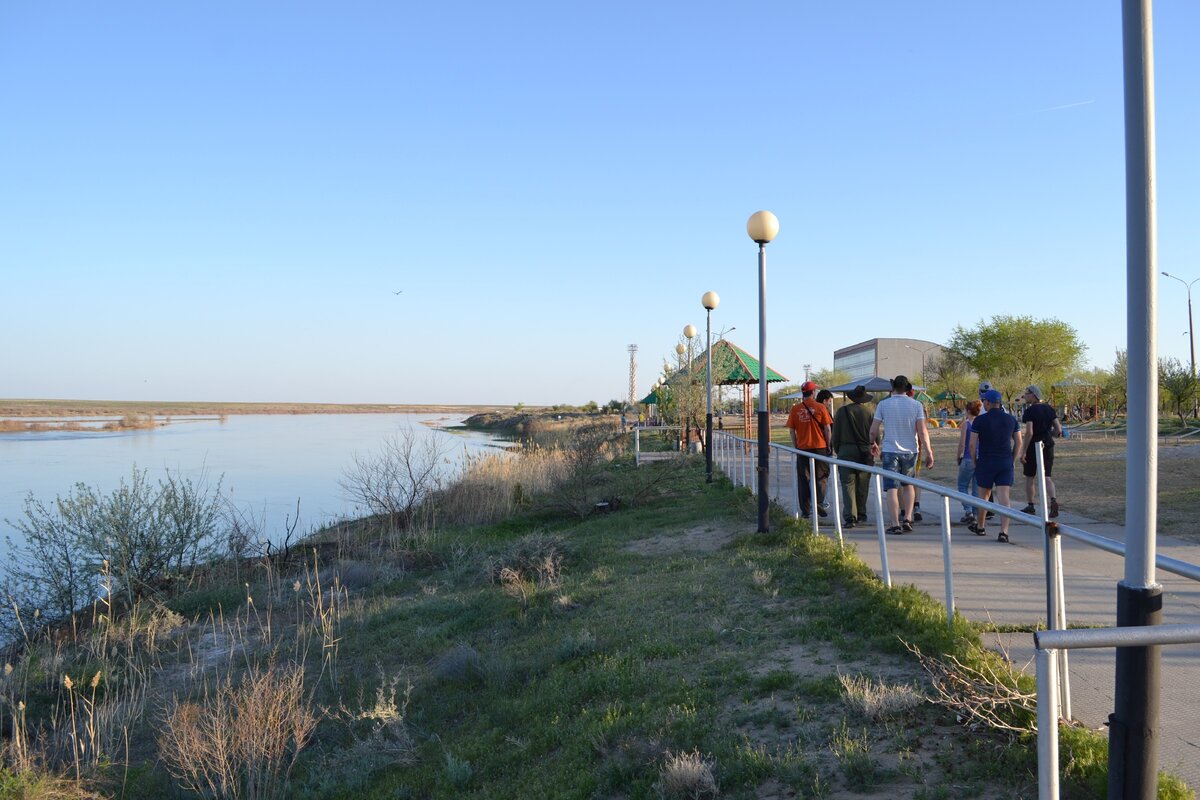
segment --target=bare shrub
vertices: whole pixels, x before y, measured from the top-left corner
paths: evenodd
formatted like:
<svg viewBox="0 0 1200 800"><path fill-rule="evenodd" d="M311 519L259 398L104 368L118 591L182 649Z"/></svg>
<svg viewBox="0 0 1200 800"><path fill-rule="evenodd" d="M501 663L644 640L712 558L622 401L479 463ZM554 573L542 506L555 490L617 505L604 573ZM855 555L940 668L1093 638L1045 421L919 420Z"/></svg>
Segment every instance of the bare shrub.
<svg viewBox="0 0 1200 800"><path fill-rule="evenodd" d="M163 728L158 737L160 752L172 776L190 790L209 796L250 800L267 800L283 796L295 760L309 739L318 721L305 692L303 666L297 665L282 668L271 665L264 669L253 668L237 686L229 678L199 702L171 702L166 711Z"/></svg>
<svg viewBox="0 0 1200 800"><path fill-rule="evenodd" d="M907 714L924 702L924 698L910 686L902 685L890 685L861 676L853 676L839 675L839 681L843 689L843 701L852 710L872 721L877 721Z"/></svg>
<svg viewBox="0 0 1200 800"><path fill-rule="evenodd" d="M943 660L925 655L915 645L901 641L917 657L930 678L936 694L932 701L954 712L958 720L970 727L985 728L1012 734L1022 734L1036 730L1036 693L1022 691L1012 671L997 664L994 660L985 658L978 667L966 664L952 655Z"/></svg>
<svg viewBox="0 0 1200 800"><path fill-rule="evenodd" d="M697 750L689 753L668 753L660 770L660 775L655 787L659 796L665 800L708 800L719 797L720 791L713 772L713 762L702 757Z"/></svg>
<svg viewBox="0 0 1200 800"><path fill-rule="evenodd" d="M441 682L460 684L477 684L482 682L485 676L483 661L479 653L471 646L460 643L438 657L431 665L431 672L435 679Z"/></svg>
<svg viewBox="0 0 1200 800"><path fill-rule="evenodd" d="M489 564L486 574L491 582L503 584L515 580L531 582L537 589L553 589L560 585L562 572L566 557L564 541L559 537L536 532L521 538L512 544Z"/></svg>
<svg viewBox="0 0 1200 800"><path fill-rule="evenodd" d="M352 465L344 472L341 485L353 501L359 503L372 514L383 518L389 528L403 530L409 527L419 506L440 486L440 465L446 453L446 447L440 438L422 435L410 428L403 428L384 440L378 452L369 455L355 454Z"/></svg>
<svg viewBox="0 0 1200 800"><path fill-rule="evenodd" d="M607 496L607 479L604 468L618 453L626 438L610 423L585 423L570 427L560 438L564 463L564 478L551 493L548 502L549 506L581 518L588 516L596 509L596 503Z"/></svg>

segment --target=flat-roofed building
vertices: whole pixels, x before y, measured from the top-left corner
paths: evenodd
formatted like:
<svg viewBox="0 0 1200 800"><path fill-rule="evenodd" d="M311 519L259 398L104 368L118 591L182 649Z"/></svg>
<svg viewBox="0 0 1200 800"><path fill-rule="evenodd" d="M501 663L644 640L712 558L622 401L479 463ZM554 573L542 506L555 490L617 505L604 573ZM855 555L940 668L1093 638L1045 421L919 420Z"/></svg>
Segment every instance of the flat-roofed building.
<svg viewBox="0 0 1200 800"><path fill-rule="evenodd" d="M912 378L920 375L924 380L925 365L930 363L942 353L943 348L936 343L924 340L899 338L875 338L834 351L833 369L850 373L850 382L873 376L889 378L902 374Z"/></svg>

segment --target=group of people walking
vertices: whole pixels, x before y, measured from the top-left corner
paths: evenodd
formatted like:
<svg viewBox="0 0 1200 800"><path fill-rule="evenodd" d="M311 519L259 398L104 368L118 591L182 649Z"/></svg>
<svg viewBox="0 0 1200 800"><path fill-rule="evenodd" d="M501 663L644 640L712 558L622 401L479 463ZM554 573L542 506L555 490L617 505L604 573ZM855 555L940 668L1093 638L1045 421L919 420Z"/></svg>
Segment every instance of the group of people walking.
<svg viewBox="0 0 1200 800"><path fill-rule="evenodd" d="M804 453L836 456L840 460L872 466L877 456L883 470L912 478L922 465L929 471L935 463L924 406L913 397L913 386L907 377L899 374L891 382L891 393L871 411L866 404L871 398L864 386L857 386L848 395L850 401L832 416L827 402L833 395L810 380L801 385L802 400L791 409L787 423L794 447ZM1041 442L1050 518L1059 516L1056 488L1052 478L1055 439L1063 434L1055 409L1044 402L1039 386L1028 386L1022 396L1026 404L1020 424L1004 407L1002 394L985 381L980 386L979 399L968 402L957 446L957 491L1008 506L1018 458L1022 465L1027 501L1023 513L1035 514L1037 464L1034 445ZM885 476L882 483L886 499L887 533L897 535L911 532L920 518L918 490L910 484ZM815 502L818 516L828 515L825 499L830 465L802 454L797 456L799 506L802 516L810 516ZM843 528L853 528L867 520L866 509L871 474L858 470L841 469ZM987 536L987 520L994 515L964 502L961 523L978 536ZM997 540L1007 543L1010 518L1001 516ZM809 465L814 465L816 496L811 497Z"/></svg>

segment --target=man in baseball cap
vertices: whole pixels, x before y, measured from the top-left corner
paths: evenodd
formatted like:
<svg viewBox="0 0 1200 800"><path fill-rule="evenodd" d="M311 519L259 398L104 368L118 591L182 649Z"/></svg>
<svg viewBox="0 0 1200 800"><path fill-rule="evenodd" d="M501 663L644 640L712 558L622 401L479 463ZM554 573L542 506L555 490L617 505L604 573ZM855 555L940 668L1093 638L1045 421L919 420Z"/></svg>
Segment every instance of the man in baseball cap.
<svg viewBox="0 0 1200 800"><path fill-rule="evenodd" d="M1054 462L1054 436L1061 436L1062 429L1054 408L1042 400L1042 391L1036 384L1026 387L1024 398L1027 404L1022 416L1024 427L1024 444L1020 451L1020 459L1023 465L1027 502L1022 511L1029 514L1037 513L1034 501L1037 497L1036 480L1036 452L1033 446L1036 442L1042 442L1046 490L1049 501L1049 518L1057 517L1059 513L1055 484L1051 476Z"/></svg>
<svg viewBox="0 0 1200 800"><path fill-rule="evenodd" d="M831 428L833 420L828 409L812 397L820 387L816 382L806 381L801 385L802 401L791 408L787 422L793 445L798 450L826 456L831 455ZM796 468L799 475L798 498L801 515L807 517L813 510L809 481L809 463L814 466L816 489L816 512L823 517L828 515L824 502L830 468L827 462L811 459L801 454L797 456Z"/></svg>
<svg viewBox="0 0 1200 800"><path fill-rule="evenodd" d="M1021 452L1022 431L1015 418L1003 409L1001 392L993 388L983 393L982 400L985 411L972 422L970 437L976 437L978 446L973 448L968 438L967 451L975 461L977 485L981 499L989 501L995 493L995 502L1004 506L1009 504L1014 475L1014 457ZM976 523L969 526L969 530L981 536L986 535L986 512L981 507L976 516ZM998 541L1008 542L1009 517L1002 516Z"/></svg>

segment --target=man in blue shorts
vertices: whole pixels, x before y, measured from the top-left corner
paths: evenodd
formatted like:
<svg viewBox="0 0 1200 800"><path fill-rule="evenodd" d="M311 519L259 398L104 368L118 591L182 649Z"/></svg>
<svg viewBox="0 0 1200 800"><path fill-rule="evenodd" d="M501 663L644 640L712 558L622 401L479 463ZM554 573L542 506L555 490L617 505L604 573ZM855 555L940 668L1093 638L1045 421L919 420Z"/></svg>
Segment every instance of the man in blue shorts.
<svg viewBox="0 0 1200 800"><path fill-rule="evenodd" d="M1008 507L1014 478L1014 457L1021 452L1022 433L1017 420L1002 408L1002 394L993 388L983 393L982 401L985 411L972 422L967 444L968 451L976 466L976 480L981 500L989 500L995 493L995 502ZM986 515L981 507L976 517L976 524L969 526L969 530L981 536L986 535ZM1008 542L1009 517L1002 515L998 542ZM975 439L978 446L972 446L971 439Z"/></svg>
<svg viewBox="0 0 1200 800"><path fill-rule="evenodd" d="M869 436L873 455L881 451L881 468L907 476L913 475L919 452L924 452L926 469L932 469L934 462L923 405L906 394L912 387L906 376L898 375L892 381L892 394L878 403L874 413ZM912 532L914 493L912 485L885 477L883 481L890 523L886 533L897 534Z"/></svg>

